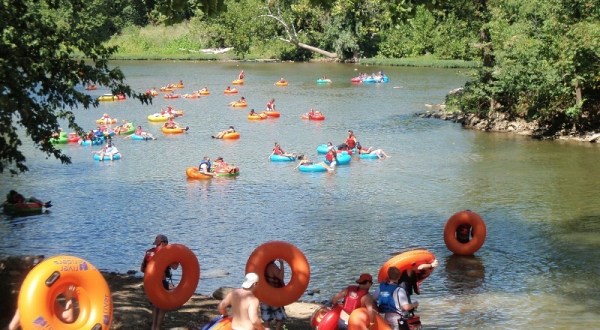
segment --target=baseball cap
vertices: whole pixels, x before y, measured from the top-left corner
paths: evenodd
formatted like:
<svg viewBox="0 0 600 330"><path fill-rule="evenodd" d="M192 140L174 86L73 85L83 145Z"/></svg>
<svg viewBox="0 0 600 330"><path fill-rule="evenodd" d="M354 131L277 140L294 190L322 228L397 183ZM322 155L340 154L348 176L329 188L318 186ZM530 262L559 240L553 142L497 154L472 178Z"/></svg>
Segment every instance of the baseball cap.
<svg viewBox="0 0 600 330"><path fill-rule="evenodd" d="M245 275L244 281L242 284L242 288L248 289L249 288L253 285L259 281L259 276L255 273L249 273Z"/></svg>
<svg viewBox="0 0 600 330"><path fill-rule="evenodd" d="M155 245L159 244L163 242L168 243L168 237L162 234L158 234L160 235L157 235L154 241L154 245Z"/></svg>
<svg viewBox="0 0 600 330"><path fill-rule="evenodd" d="M360 276L356 281L356 283L360 284L364 284L366 282L373 282L372 276L371 275L367 273L364 273L360 275Z"/></svg>

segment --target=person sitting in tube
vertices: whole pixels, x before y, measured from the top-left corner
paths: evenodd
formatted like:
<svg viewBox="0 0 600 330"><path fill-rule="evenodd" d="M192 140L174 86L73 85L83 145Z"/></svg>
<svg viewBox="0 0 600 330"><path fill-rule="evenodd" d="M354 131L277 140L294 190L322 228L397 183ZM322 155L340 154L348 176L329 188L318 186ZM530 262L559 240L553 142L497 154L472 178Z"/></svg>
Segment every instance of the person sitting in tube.
<svg viewBox="0 0 600 330"><path fill-rule="evenodd" d="M213 135L212 138L221 139L227 134L236 132L233 126L229 126L229 128L216 134L217 135Z"/></svg>

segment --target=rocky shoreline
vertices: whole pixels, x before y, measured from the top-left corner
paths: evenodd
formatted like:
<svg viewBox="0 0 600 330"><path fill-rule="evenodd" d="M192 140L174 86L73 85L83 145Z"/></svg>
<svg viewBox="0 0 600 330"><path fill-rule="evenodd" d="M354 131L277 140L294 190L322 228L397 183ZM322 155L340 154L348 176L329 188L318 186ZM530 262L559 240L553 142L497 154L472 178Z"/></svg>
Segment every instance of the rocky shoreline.
<svg viewBox="0 0 600 330"><path fill-rule="evenodd" d="M461 124L464 128L490 132L510 133L527 136L538 139L551 139L595 143L600 143L600 133L596 132L577 132L566 130L562 130L553 135L543 135L544 129L537 121L528 122L521 118L512 119L505 113L498 112L486 118L482 118L474 114L468 114L458 111L449 111L444 104L424 104L428 110L415 114L419 117L424 118L432 118L450 121Z"/></svg>
<svg viewBox="0 0 600 330"><path fill-rule="evenodd" d="M143 291L143 279L133 274L119 274L111 272L102 272L102 273L110 288L113 300L113 318L111 329L147 329L151 327L152 307ZM43 256L20 256L16 257L8 257L0 259L0 296L2 300L0 307L0 329L5 329L10 321L16 308L19 290L22 283L27 273ZM231 288L220 288L214 292L212 296L194 294L186 304L176 310L167 312L163 325L163 329L175 329L179 330L190 329L196 330L218 315L217 306L222 297ZM285 324L288 330L303 330L310 329L310 319L314 311L318 309L321 305L304 302L295 302L285 307L288 318Z"/></svg>

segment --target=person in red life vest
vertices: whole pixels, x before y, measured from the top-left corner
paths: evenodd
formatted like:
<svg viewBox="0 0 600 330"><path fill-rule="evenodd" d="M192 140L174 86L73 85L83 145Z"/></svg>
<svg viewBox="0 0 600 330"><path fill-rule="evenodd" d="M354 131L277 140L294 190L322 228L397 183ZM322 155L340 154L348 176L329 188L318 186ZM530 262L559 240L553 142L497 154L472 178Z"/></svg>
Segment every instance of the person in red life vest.
<svg viewBox="0 0 600 330"><path fill-rule="evenodd" d="M337 164L337 151L334 150L336 149L329 149L326 154L325 157L331 168L335 168Z"/></svg>
<svg viewBox="0 0 600 330"><path fill-rule="evenodd" d="M160 234L155 237L154 243L155 247L146 250L144 258L141 265L140 270L143 274L145 271L148 263L159 249L169 244L166 235ZM160 329L166 312L165 310L161 310L155 306L153 307L152 316L153 316L151 329L156 330ZM177 269L179 264L172 264L165 269L164 277L162 282L163 286L167 291L171 289L169 281L172 278L171 269Z"/></svg>
<svg viewBox="0 0 600 330"><path fill-rule="evenodd" d="M348 130L348 136L345 141L345 143L348 147L349 149L353 149L356 147L357 141L357 140L352 130Z"/></svg>
<svg viewBox="0 0 600 330"><path fill-rule="evenodd" d="M351 285L335 294L332 299L332 303L335 307L339 300L343 298L343 305L338 324L338 329L343 330L348 329L348 322L350 314L357 308L364 307L367 309L370 319L370 324L373 325L377 312L376 304L374 298L370 295L369 290L373 283L373 280L371 275L367 273L363 273L356 281L357 285Z"/></svg>

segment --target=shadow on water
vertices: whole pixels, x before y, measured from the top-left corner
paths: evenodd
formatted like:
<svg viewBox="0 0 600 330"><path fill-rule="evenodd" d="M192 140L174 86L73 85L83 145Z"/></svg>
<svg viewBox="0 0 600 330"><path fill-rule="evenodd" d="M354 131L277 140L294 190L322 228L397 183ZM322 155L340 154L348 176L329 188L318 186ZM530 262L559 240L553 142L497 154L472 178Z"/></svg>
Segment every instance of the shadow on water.
<svg viewBox="0 0 600 330"><path fill-rule="evenodd" d="M461 256L452 254L446 257L445 262L445 266L446 286L449 292L456 295L473 294L481 292L482 286L485 279L485 267L480 258L476 256Z"/></svg>

